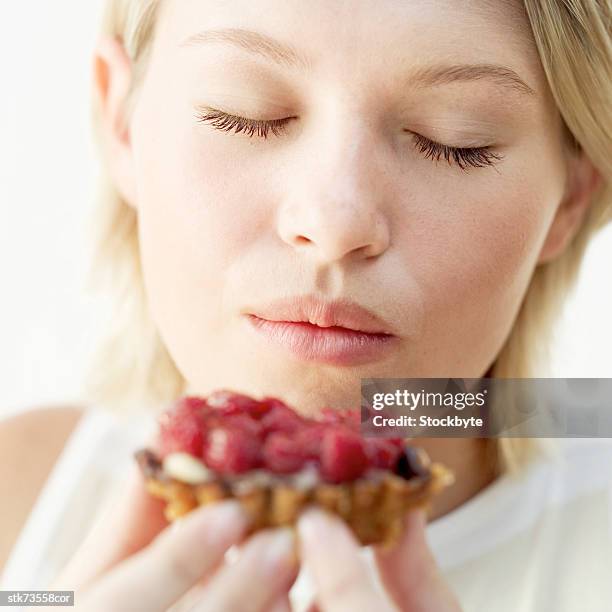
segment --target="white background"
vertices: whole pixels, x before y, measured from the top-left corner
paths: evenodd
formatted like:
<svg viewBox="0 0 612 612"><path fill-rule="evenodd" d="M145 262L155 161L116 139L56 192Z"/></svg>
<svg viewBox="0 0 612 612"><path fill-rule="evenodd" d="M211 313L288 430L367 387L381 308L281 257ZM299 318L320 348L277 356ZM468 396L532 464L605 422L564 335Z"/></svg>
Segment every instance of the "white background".
<svg viewBox="0 0 612 612"><path fill-rule="evenodd" d="M96 160L90 137L89 109L91 52L96 38L101 0L4 2L0 11L0 274L0 416L32 406L76 401L84 363L93 346L104 308L81 291L86 261L86 223L94 204ZM592 245L584 266L578 290L569 302L564 323L559 334L553 372L555 376L612 377L612 228L608 228Z"/></svg>

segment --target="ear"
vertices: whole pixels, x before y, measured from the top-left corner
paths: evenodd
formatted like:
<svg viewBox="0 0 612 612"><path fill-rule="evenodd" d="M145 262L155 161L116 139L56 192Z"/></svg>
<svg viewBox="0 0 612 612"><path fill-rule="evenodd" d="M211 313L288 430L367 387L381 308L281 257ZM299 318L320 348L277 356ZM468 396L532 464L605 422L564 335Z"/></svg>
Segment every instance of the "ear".
<svg viewBox="0 0 612 612"><path fill-rule="evenodd" d="M566 187L563 198L558 207L554 218L539 255L538 263L546 263L555 259L563 253L577 233L588 210L595 192L601 184L601 175L584 152L580 150L571 154L568 164L568 169Z"/></svg>
<svg viewBox="0 0 612 612"><path fill-rule="evenodd" d="M132 69L131 62L120 40L106 37L99 41L94 52L94 98L100 113L100 136L106 163L112 179L121 196L131 207L136 208L136 193L133 166L133 161L127 113L127 103L132 81Z"/></svg>

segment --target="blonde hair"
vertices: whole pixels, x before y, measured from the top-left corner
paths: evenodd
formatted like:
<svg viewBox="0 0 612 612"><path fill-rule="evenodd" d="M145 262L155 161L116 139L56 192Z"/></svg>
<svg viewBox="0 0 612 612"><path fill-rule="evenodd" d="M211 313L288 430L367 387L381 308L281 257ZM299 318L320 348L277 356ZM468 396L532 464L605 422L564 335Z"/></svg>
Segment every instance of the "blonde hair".
<svg viewBox="0 0 612 612"><path fill-rule="evenodd" d="M610 4L605 0L523 0L548 82L561 115L578 148L582 148L601 173L603 180L581 227L570 245L560 257L536 268L513 327L491 370L491 377L516 378L544 375L541 368L547 361L552 331L567 295L575 282L586 247L593 234L612 219L612 104L612 53L609 26L611 18ZM148 312L139 253L137 216L134 210L123 201L110 181L103 178L98 214L94 220L95 244L91 277L96 288L107 289L114 305L112 323L92 362L84 389L87 398L103 405L125 408L144 405L159 408L186 391L186 382L169 355ZM160 0L108 0L102 34L121 39L133 64L136 84L145 67L154 32ZM516 471L541 449L536 439L503 438L494 447L494 457L506 469Z"/></svg>

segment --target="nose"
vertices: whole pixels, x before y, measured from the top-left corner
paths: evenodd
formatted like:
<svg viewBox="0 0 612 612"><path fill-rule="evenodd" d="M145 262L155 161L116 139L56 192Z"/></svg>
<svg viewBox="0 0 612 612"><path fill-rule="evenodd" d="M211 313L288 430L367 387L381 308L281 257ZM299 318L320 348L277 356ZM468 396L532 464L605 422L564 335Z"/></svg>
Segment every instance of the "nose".
<svg viewBox="0 0 612 612"><path fill-rule="evenodd" d="M314 257L321 263L333 263L347 258L364 259L379 256L388 248L390 240L389 224L384 212L384 189L381 184L384 173L377 172L373 152L373 142L363 130L358 134L345 135L344 139L336 138L336 144L318 150L309 152L304 151L303 159L313 160L317 163L301 163L300 168L293 176L290 189L286 191L277 219L278 233L282 240L304 254ZM295 180L296 173L302 180Z"/></svg>

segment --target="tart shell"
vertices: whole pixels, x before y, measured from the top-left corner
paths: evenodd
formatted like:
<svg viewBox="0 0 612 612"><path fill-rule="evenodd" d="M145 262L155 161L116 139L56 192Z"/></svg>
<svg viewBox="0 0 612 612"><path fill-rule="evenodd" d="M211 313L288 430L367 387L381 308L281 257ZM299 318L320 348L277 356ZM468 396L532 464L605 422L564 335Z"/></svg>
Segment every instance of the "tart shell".
<svg viewBox="0 0 612 612"><path fill-rule="evenodd" d="M435 495L454 481L453 473L440 463L428 463L425 472L407 479L390 472L385 472L377 479L361 478L351 482L336 484L321 482L309 487L296 487L288 481L267 485L258 484L247 490L234 486L230 480L220 478L216 480L199 484L191 484L180 481L164 473L161 461L155 453L147 448L136 452L135 456L145 480L146 489L151 495L167 501L164 512L167 520L171 522L198 507L226 499L236 499L250 518L250 533L269 527L293 526L302 510L308 505L314 504L340 517L351 529L361 545L379 544L388 546L396 542L401 534L404 516L409 509L416 507L426 508Z"/></svg>

